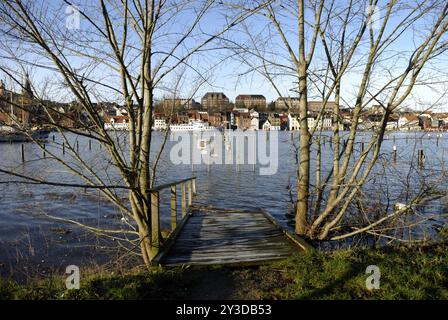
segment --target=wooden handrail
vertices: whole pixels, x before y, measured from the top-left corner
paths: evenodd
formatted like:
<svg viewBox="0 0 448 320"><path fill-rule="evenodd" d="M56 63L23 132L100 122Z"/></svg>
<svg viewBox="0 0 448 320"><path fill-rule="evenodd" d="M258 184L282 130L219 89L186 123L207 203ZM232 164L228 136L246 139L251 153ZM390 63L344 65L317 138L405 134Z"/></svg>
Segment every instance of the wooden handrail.
<svg viewBox="0 0 448 320"><path fill-rule="evenodd" d="M162 238L161 240L160 219L160 213L159 192L164 189L170 188L171 224L170 236L176 231L179 232L179 226L177 222L177 208L176 189L179 184L181 187L181 197L182 225L188 218L188 210L193 204L193 197L196 193L196 177L193 176L189 178L161 185L152 188L147 191L151 194L151 212L150 216L151 222L151 244L153 252L153 259L158 256L161 248ZM188 191L188 199L187 196L187 189Z"/></svg>
<svg viewBox="0 0 448 320"><path fill-rule="evenodd" d="M196 177L195 176L181 180L156 186L148 190L148 192L157 191L161 191L159 190L165 189L172 186L187 182L192 180L196 180Z"/></svg>

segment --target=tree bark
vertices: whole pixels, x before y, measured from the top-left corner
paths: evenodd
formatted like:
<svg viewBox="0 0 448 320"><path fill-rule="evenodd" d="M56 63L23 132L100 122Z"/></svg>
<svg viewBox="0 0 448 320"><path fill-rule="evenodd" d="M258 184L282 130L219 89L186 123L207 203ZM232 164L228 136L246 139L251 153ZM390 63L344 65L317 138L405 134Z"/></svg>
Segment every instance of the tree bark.
<svg viewBox="0 0 448 320"><path fill-rule="evenodd" d="M299 149L299 172L296 220L295 232L300 235L306 235L308 228L307 220L309 205L308 203L309 199L310 165L310 135L308 127L307 85L307 66L305 56L304 17L304 5L303 0L299 0L299 65L298 69L299 83L299 108L300 126Z"/></svg>

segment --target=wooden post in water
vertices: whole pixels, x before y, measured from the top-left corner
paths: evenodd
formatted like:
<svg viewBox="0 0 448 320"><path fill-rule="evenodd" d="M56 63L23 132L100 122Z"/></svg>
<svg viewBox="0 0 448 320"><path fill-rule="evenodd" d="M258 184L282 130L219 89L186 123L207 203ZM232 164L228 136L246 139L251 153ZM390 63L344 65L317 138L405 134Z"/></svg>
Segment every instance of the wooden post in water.
<svg viewBox="0 0 448 320"><path fill-rule="evenodd" d="M175 230L177 226L177 212L176 193L176 185L172 185L174 186L171 186L171 230Z"/></svg>
<svg viewBox="0 0 448 320"><path fill-rule="evenodd" d="M158 253L160 245L160 232L159 209L159 192L157 191L152 191L151 194L151 231L152 235L151 240L151 245L155 256Z"/></svg>
<svg viewBox="0 0 448 320"><path fill-rule="evenodd" d="M196 195L196 178L192 179L192 189L193 195Z"/></svg>
<svg viewBox="0 0 448 320"><path fill-rule="evenodd" d="M24 146L24 144L21 144L21 155L22 163L26 162L25 161Z"/></svg>
<svg viewBox="0 0 448 320"><path fill-rule="evenodd" d="M193 195L192 190L192 180L189 180L188 183L188 206L190 207L192 206L192 202L193 198L192 200Z"/></svg>
<svg viewBox="0 0 448 320"><path fill-rule="evenodd" d="M256 134L254 134L253 149L253 171L255 174L256 170L256 164L257 160L256 149L257 140L256 138Z"/></svg>
<svg viewBox="0 0 448 320"><path fill-rule="evenodd" d="M46 146L44 142L42 146L43 148L43 158L46 158Z"/></svg>
<svg viewBox="0 0 448 320"><path fill-rule="evenodd" d="M77 139L76 144L76 148L78 154L79 152L79 142Z"/></svg>
<svg viewBox="0 0 448 320"><path fill-rule="evenodd" d="M55 135L53 133L52 139L54 143L55 140Z"/></svg>
<svg viewBox="0 0 448 320"><path fill-rule="evenodd" d="M418 152L418 164L421 168L423 166L426 160L426 157L424 153L423 149L419 149Z"/></svg>
<svg viewBox="0 0 448 320"><path fill-rule="evenodd" d="M65 142L63 142L62 145L62 152L64 156L65 154Z"/></svg>
<svg viewBox="0 0 448 320"><path fill-rule="evenodd" d="M182 217L186 217L185 216L187 212L186 196L185 183L181 183L181 196L182 202L181 200L182 213Z"/></svg>
<svg viewBox="0 0 448 320"><path fill-rule="evenodd" d="M393 161L396 162L397 158L397 148L395 144L393 147Z"/></svg>
<svg viewBox="0 0 448 320"><path fill-rule="evenodd" d="M207 169L207 173L210 173L211 169L211 149L209 149L208 152L208 158Z"/></svg>
<svg viewBox="0 0 448 320"><path fill-rule="evenodd" d="M91 149L91 145L92 147L91 140L91 139L89 139L89 152Z"/></svg>

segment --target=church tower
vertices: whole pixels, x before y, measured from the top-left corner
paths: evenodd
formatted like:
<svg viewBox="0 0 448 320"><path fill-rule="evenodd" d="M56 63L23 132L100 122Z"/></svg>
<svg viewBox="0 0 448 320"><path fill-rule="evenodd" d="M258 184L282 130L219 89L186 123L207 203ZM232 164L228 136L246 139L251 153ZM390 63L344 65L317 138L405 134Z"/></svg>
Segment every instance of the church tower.
<svg viewBox="0 0 448 320"><path fill-rule="evenodd" d="M5 93L5 86L3 80L0 80L0 96L3 96Z"/></svg>
<svg viewBox="0 0 448 320"><path fill-rule="evenodd" d="M26 74L25 79L24 85L22 91L22 95L30 99L34 98L33 97L33 94L31 86L31 82L30 82L28 74Z"/></svg>

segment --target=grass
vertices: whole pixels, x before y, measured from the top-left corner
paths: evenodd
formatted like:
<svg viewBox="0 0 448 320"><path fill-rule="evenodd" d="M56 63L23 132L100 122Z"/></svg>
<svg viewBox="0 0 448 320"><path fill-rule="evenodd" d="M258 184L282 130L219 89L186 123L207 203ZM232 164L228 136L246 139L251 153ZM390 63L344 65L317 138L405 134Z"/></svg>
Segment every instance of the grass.
<svg viewBox="0 0 448 320"><path fill-rule="evenodd" d="M249 299L398 299L448 299L448 253L446 245L435 245L430 247L410 248L393 248L338 250L328 253L315 251L304 254L298 254L287 260L279 262L269 266L264 266L255 272L248 270L238 272L239 281L245 284L236 293L235 297ZM367 290L366 285L366 268L370 265L377 265L381 271L380 286L379 290Z"/></svg>
<svg viewBox="0 0 448 320"><path fill-rule="evenodd" d="M66 290L63 277L56 277L23 285L10 281L0 281L0 299L448 299L448 246L443 244L424 247L411 248L398 248L386 247L375 249L368 248L337 250L330 252L317 251L305 253L298 253L289 259L258 267L249 267L177 268L167 269L155 267L150 271L136 269L120 275L81 271L83 275L80 290ZM365 281L368 276L365 272L368 265L377 265L381 270L380 286L379 290L367 290Z"/></svg>

